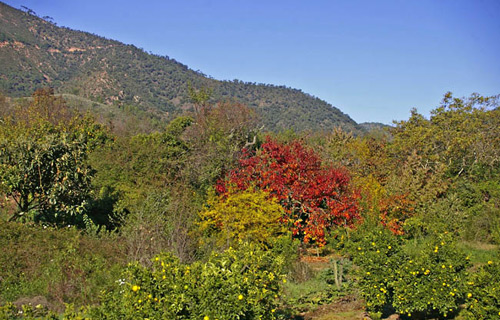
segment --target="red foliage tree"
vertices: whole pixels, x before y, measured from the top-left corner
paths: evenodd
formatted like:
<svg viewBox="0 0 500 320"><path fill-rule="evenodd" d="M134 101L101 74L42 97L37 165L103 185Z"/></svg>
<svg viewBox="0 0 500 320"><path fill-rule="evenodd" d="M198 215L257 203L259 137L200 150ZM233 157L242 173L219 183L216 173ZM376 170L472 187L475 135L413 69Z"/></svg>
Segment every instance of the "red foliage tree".
<svg viewBox="0 0 500 320"><path fill-rule="evenodd" d="M321 160L312 150L307 148L300 142L296 141L288 145L281 144L268 137L260 149L253 153L245 151L239 162L239 166L228 174L225 180L219 181L216 189L221 194L227 194L230 184L238 190L245 190L252 185L269 193L269 196L277 199L285 210L285 215L281 218L282 223L288 224L294 236L307 243L312 241L321 246L325 244L325 232L336 226L351 226L359 216L357 202L358 194L349 188L350 177L346 171L329 167L322 167Z"/></svg>

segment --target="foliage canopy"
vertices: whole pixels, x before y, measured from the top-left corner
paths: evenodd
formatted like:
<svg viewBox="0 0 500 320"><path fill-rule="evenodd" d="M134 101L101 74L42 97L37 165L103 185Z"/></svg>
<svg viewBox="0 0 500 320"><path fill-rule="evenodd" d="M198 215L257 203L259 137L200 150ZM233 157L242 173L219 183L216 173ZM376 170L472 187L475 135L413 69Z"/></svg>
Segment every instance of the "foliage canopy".
<svg viewBox="0 0 500 320"><path fill-rule="evenodd" d="M91 193L91 181L94 171L86 161L89 153L106 140L106 130L94 122L91 118L71 115L61 98L54 96L52 90L39 90L33 96L33 100L25 111L18 107L14 115L2 119L3 124L0 128L0 178L2 191L17 204L17 211L13 214L12 219L24 218L58 224L67 224L82 223Z"/></svg>

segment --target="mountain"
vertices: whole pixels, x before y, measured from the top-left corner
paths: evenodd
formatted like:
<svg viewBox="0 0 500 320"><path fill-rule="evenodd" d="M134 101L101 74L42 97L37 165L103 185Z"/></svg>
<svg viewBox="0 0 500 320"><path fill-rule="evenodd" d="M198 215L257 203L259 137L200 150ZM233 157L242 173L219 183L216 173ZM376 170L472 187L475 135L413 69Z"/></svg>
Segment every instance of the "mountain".
<svg viewBox="0 0 500 320"><path fill-rule="evenodd" d="M392 126L377 122L362 122L364 123L359 123L358 125L363 128L367 131L383 130L391 128L391 127Z"/></svg>
<svg viewBox="0 0 500 320"><path fill-rule="evenodd" d="M328 130L337 126L350 131L364 131L350 117L326 102L296 89L280 86L233 81L219 81L193 70L169 57L151 54L132 45L128 45L89 33L56 26L49 17L41 18L29 9L21 11L0 2L0 91L12 97L28 96L37 88L48 86L53 87L57 93L69 94L106 105L111 113L121 108L134 108L151 113L160 118L168 120L192 107L187 90L189 85L195 88L211 88L213 101L234 100L245 104L256 109L266 130L280 130L292 128L297 131L308 130Z"/></svg>

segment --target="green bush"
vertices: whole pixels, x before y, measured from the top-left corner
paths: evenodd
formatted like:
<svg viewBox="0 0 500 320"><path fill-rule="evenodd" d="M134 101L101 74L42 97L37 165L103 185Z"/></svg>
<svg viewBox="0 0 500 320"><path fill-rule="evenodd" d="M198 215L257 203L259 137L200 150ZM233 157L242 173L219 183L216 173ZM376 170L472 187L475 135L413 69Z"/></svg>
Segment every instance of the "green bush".
<svg viewBox="0 0 500 320"><path fill-rule="evenodd" d="M467 218L462 225L463 235L467 240L472 241L488 242L498 244L500 244L500 179L496 176L484 181L475 182L469 181L460 181L457 185L457 194L461 201L462 211L466 213Z"/></svg>
<svg viewBox="0 0 500 320"><path fill-rule="evenodd" d="M269 251L265 251L253 245L241 244L237 250L231 248L223 253L213 253L206 262L197 262L190 265L181 263L170 254L163 254L154 258L152 267L148 268L135 264L129 266L116 289L106 294L101 305L88 310L89 316L100 319L137 319L141 318L160 319L274 319L279 300L281 284L285 277L281 274L283 258Z"/></svg>
<svg viewBox="0 0 500 320"><path fill-rule="evenodd" d="M500 262L498 259L494 261L489 261L479 269L476 273L472 274L467 284L466 303L466 307L464 313L466 319L496 319L500 318L500 289L498 285L500 282Z"/></svg>
<svg viewBox="0 0 500 320"><path fill-rule="evenodd" d="M391 284L393 291L393 298L392 305L398 313L419 313L429 315L442 315L446 317L449 313L456 313L464 296L467 273L465 269L469 266L468 258L456 248L450 237L446 235L432 237L427 243L419 245L419 250L405 260L401 260L399 265L394 269L394 280Z"/></svg>
<svg viewBox="0 0 500 320"><path fill-rule="evenodd" d="M381 227L372 226L368 228L361 228L353 237L347 248L357 266L358 284L366 301L367 310L375 314L381 315L385 310L389 310L408 315L417 314L427 316L446 316L457 311L465 295L466 269L469 264L468 259L461 251L456 248L449 234L434 235L417 244L412 240L406 240Z"/></svg>
<svg viewBox="0 0 500 320"><path fill-rule="evenodd" d="M58 315L48 310L47 308L40 304L34 306L30 304L20 306L19 308L10 302L0 306L0 320L24 319L29 320L37 319L54 320L60 319Z"/></svg>
<svg viewBox="0 0 500 320"><path fill-rule="evenodd" d="M359 286L362 294L365 299L367 310L373 313L381 313L387 305L392 305L393 295L393 289L390 284L395 280L395 271L399 268L399 264L407 258L402 251L402 238L393 235L390 231L385 228L377 226L371 226L366 223L358 228L357 232L353 232L350 240L346 244L345 251L351 256L354 264L360 267L356 271Z"/></svg>

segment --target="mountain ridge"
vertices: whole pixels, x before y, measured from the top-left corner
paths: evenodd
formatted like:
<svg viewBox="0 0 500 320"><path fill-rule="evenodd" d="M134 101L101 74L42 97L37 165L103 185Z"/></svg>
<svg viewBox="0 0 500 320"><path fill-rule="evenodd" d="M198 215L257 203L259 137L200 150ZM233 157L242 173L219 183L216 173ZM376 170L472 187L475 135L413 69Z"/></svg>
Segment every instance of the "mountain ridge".
<svg viewBox="0 0 500 320"><path fill-rule="evenodd" d="M268 85L239 81L215 80L169 57L152 54L134 46L85 32L57 26L48 19L42 19L29 9L24 12L0 2L0 90L11 96L17 97L30 95L37 87L52 86L57 93L69 93L108 105L110 109L133 105L167 120L192 107L188 93L188 84L196 88L210 88L213 93L212 101L234 100L255 108L267 130L279 131L291 128L298 131L309 130L329 130L335 127L340 127L348 131L365 131L356 122L337 108L319 98L285 86Z"/></svg>

